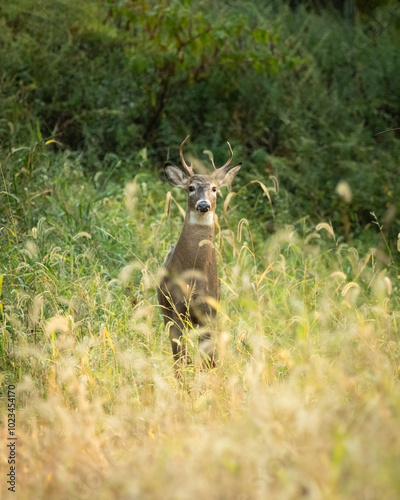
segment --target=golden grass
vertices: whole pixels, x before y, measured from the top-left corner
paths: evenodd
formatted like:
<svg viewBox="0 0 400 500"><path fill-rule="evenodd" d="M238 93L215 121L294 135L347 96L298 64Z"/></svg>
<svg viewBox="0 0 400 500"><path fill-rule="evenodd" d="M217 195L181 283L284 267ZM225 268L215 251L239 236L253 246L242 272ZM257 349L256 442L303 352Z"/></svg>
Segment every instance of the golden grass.
<svg viewBox="0 0 400 500"><path fill-rule="evenodd" d="M167 211L156 225L145 212L130 224L139 231L143 247L134 250L143 260L136 259L128 251L128 260L117 267L119 278L111 278L96 259L90 231L78 230L72 241L83 246L80 252L52 245L50 231L44 244L45 224L27 236L15 273L28 273L33 283L27 292L20 288L2 316L4 357L15 369L18 408L17 419L18 450L17 489L19 499L269 499L398 499L400 495L400 402L399 379L400 361L398 289L393 272L382 265L373 249L361 257L354 249L337 243L332 225L320 224L303 239L291 226L264 241L253 241L248 220L241 220L236 229L221 228L216 237L221 264L222 297L217 328L219 362L213 371L201 371L188 366L182 381L175 378L170 347L156 302L155 285L158 265L168 245L164 242L179 230L177 210L170 220ZM106 238L114 225L123 249L128 240L123 238L125 220L118 225L112 215L124 213L124 203L118 199L102 205L112 221L101 234ZM7 471L7 449L0 446L1 479ZM126 191L136 198L145 187L129 185ZM189 349L196 350L196 332L188 332ZM6 412L2 403L2 444L6 433ZM140 199L127 205L137 215ZM2 385L12 382L10 374L2 373Z"/></svg>

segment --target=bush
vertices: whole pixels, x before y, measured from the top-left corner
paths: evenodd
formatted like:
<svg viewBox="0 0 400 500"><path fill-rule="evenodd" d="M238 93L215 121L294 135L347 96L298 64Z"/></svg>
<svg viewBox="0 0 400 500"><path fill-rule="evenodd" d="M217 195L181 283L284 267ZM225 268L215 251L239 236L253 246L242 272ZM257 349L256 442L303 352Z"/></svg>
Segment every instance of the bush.
<svg viewBox="0 0 400 500"><path fill-rule="evenodd" d="M0 54L5 61L1 86L2 142L10 149L22 143L51 137L71 149L83 153L82 161L85 171L138 172L146 157L146 168L158 169L167 157L176 158L178 145L189 132L196 142L188 147L189 153L200 155L197 145L213 150L217 164L226 158L226 139L233 143L236 156L245 161L244 177L249 181L258 178L267 186L271 175L279 179L280 193L273 196L273 214L257 185L248 185L242 193L249 206L250 215L258 221L263 235L281 223L298 221L309 215L314 221L330 219L342 237L348 240L375 225L371 212L376 214L393 249L400 228L390 215L398 209L399 190L397 180L400 153L398 132L376 133L398 127L400 122L400 95L398 46L400 8L394 4L379 8L368 17L358 17L356 24L350 24L333 11L308 12L300 7L294 12L287 6L234 2L217 6L209 1L136 2L91 0L87 2L42 0L39 4L26 0L1 5ZM345 202L335 190L342 181L352 191Z"/></svg>

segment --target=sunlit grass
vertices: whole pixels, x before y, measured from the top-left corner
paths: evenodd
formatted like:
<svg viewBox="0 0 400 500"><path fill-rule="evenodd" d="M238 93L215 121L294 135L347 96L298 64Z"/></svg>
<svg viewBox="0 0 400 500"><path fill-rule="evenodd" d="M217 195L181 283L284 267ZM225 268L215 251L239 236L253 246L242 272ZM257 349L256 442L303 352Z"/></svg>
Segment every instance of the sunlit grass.
<svg viewBox="0 0 400 500"><path fill-rule="evenodd" d="M177 204L166 205L167 187L146 173L119 185L94 186L79 173L78 163L64 161L52 179L51 191L44 196L45 177L23 179L28 192L18 185L9 198L2 238L1 272L2 281L1 341L2 385L16 383L18 407L18 499L96 498L319 499L397 499L400 494L400 391L399 294L396 269L378 249L367 249L362 253L338 241L334 228L327 221L298 230L291 226L281 228L265 240L252 229L256 224L246 218L240 203L225 212L221 206L216 242L219 259L222 297L217 321L218 359L216 368L207 372L188 366L182 379L175 378L170 345L156 301L156 285L159 267L183 222ZM189 350L196 354L196 332L187 331ZM6 448L0 450L2 478L6 472ZM3 436L6 428L5 404L1 405Z"/></svg>

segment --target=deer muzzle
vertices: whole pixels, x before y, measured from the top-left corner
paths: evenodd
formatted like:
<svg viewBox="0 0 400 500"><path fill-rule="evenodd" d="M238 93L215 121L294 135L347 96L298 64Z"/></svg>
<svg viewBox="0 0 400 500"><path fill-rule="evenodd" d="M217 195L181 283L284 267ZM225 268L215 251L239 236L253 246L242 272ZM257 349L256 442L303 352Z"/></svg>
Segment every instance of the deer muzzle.
<svg viewBox="0 0 400 500"><path fill-rule="evenodd" d="M201 200L197 202L195 207L197 211L204 213L210 211L211 207L211 205L209 201L205 200Z"/></svg>

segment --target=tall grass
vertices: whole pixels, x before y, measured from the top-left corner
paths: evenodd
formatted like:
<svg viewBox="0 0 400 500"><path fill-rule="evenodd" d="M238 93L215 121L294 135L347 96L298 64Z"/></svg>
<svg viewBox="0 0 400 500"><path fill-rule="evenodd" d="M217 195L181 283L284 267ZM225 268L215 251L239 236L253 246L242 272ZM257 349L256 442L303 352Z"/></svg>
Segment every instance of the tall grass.
<svg viewBox="0 0 400 500"><path fill-rule="evenodd" d="M206 372L188 366L182 381L175 378L169 342L156 301L156 283L159 266L183 223L177 204L185 203L177 192L167 197L167 186L146 173L114 184L101 173L91 181L81 175L79 160L68 155L49 155L39 147L13 152L3 163L1 254L2 293L0 362L2 366L2 389L8 382L17 385L18 423L17 489L19 499L135 499L202 499L397 499L400 494L399 462L400 442L400 367L398 271L379 249L368 249L363 253L336 241L335 228L323 220L316 228L303 220L301 231L284 226L266 240L252 230L254 221L246 219L246 207L240 198L240 179L236 185L239 193L220 209L216 242L219 258L222 295L217 327L218 367ZM2 495L9 493L4 489L7 449L0 446ZM6 404L1 404L2 437L6 430ZM196 332L188 332L189 348L196 351Z"/></svg>

